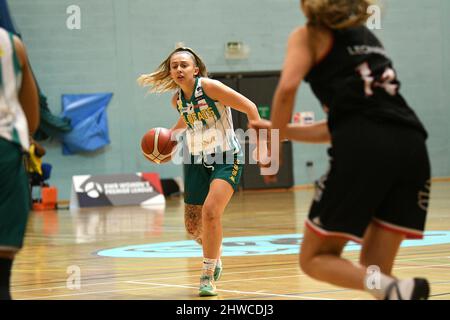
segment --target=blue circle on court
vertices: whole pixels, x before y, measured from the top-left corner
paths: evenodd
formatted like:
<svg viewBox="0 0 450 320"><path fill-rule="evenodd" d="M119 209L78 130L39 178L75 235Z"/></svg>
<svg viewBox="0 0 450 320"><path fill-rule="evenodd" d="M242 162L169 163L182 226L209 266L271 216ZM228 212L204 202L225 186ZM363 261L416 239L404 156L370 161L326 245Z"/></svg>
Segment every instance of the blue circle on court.
<svg viewBox="0 0 450 320"><path fill-rule="evenodd" d="M270 235L241 237L223 238L223 251L222 256L246 256L292 254L298 254L300 245L303 238L303 234L283 234L279 235ZM187 241L165 242L121 247L103 250L96 253L100 256L123 258L179 258L202 257L202 249L196 242L192 240ZM404 240L401 247L417 247L444 244L450 243L450 231L429 231L424 233L424 238L420 240ZM362 247L358 244L353 242L349 242L343 251L356 251Z"/></svg>
<svg viewBox="0 0 450 320"><path fill-rule="evenodd" d="M253 256L283 254L298 254L300 245L303 238L303 234L281 234L277 235L271 235L244 237L224 238L222 243L223 247L223 251L222 256L228 257L235 256ZM202 257L202 251L200 246L193 240L181 241L153 243L108 249L97 252L98 256L120 258L185 258ZM429 246L450 243L450 231L427 231L422 240L404 240L401 248ZM355 251L361 248L359 244L350 241L343 251Z"/></svg>

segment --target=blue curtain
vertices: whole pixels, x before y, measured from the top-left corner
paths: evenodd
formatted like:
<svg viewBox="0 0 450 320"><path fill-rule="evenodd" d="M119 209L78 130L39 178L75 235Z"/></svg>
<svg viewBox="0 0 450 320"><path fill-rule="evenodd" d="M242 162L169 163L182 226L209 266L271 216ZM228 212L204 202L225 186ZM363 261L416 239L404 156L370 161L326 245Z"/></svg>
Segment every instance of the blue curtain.
<svg viewBox="0 0 450 320"><path fill-rule="evenodd" d="M68 155L81 152L91 152L97 150L110 143L106 109L112 97L113 93L99 93L95 94L80 94L76 95L70 94L66 94L62 96L62 101L63 111L61 116L71 119L72 131L62 136L63 146L63 154Z"/></svg>

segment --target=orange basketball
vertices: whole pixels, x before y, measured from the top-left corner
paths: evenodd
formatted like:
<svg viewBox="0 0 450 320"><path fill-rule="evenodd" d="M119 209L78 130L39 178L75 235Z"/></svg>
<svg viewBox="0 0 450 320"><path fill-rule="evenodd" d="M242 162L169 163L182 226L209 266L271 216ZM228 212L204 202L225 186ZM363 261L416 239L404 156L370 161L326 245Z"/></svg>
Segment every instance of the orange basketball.
<svg viewBox="0 0 450 320"><path fill-rule="evenodd" d="M141 140L141 149L143 154L146 158L152 162L160 164L167 162L171 160L172 153L178 141L171 141L171 130L164 128L153 128L144 135Z"/></svg>

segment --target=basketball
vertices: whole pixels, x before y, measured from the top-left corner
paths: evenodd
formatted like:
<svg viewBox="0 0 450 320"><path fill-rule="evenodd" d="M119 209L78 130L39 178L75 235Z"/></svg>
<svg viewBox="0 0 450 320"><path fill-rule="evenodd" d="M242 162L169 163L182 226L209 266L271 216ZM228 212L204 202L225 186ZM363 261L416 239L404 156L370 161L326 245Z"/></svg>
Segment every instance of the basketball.
<svg viewBox="0 0 450 320"><path fill-rule="evenodd" d="M172 131L166 128L154 128L145 133L141 140L141 149L144 156L149 160L154 163L160 164L165 163L171 160L173 150L177 143L177 141L171 141L171 135Z"/></svg>

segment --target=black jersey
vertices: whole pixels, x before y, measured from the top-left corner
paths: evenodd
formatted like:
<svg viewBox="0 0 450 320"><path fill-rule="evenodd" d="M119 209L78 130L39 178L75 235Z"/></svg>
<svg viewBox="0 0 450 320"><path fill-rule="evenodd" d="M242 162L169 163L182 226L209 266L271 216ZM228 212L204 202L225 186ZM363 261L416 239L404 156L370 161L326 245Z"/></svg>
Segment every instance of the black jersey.
<svg viewBox="0 0 450 320"><path fill-rule="evenodd" d="M427 132L414 112L399 93L400 85L391 61L388 57L382 44L370 30L364 26L339 30L333 30L333 45L330 51L322 61L315 65L305 78L305 81L309 82L314 93L323 105L329 108L328 122L331 132L340 121L350 115L360 114L375 120L394 122L417 129L427 136Z"/></svg>

